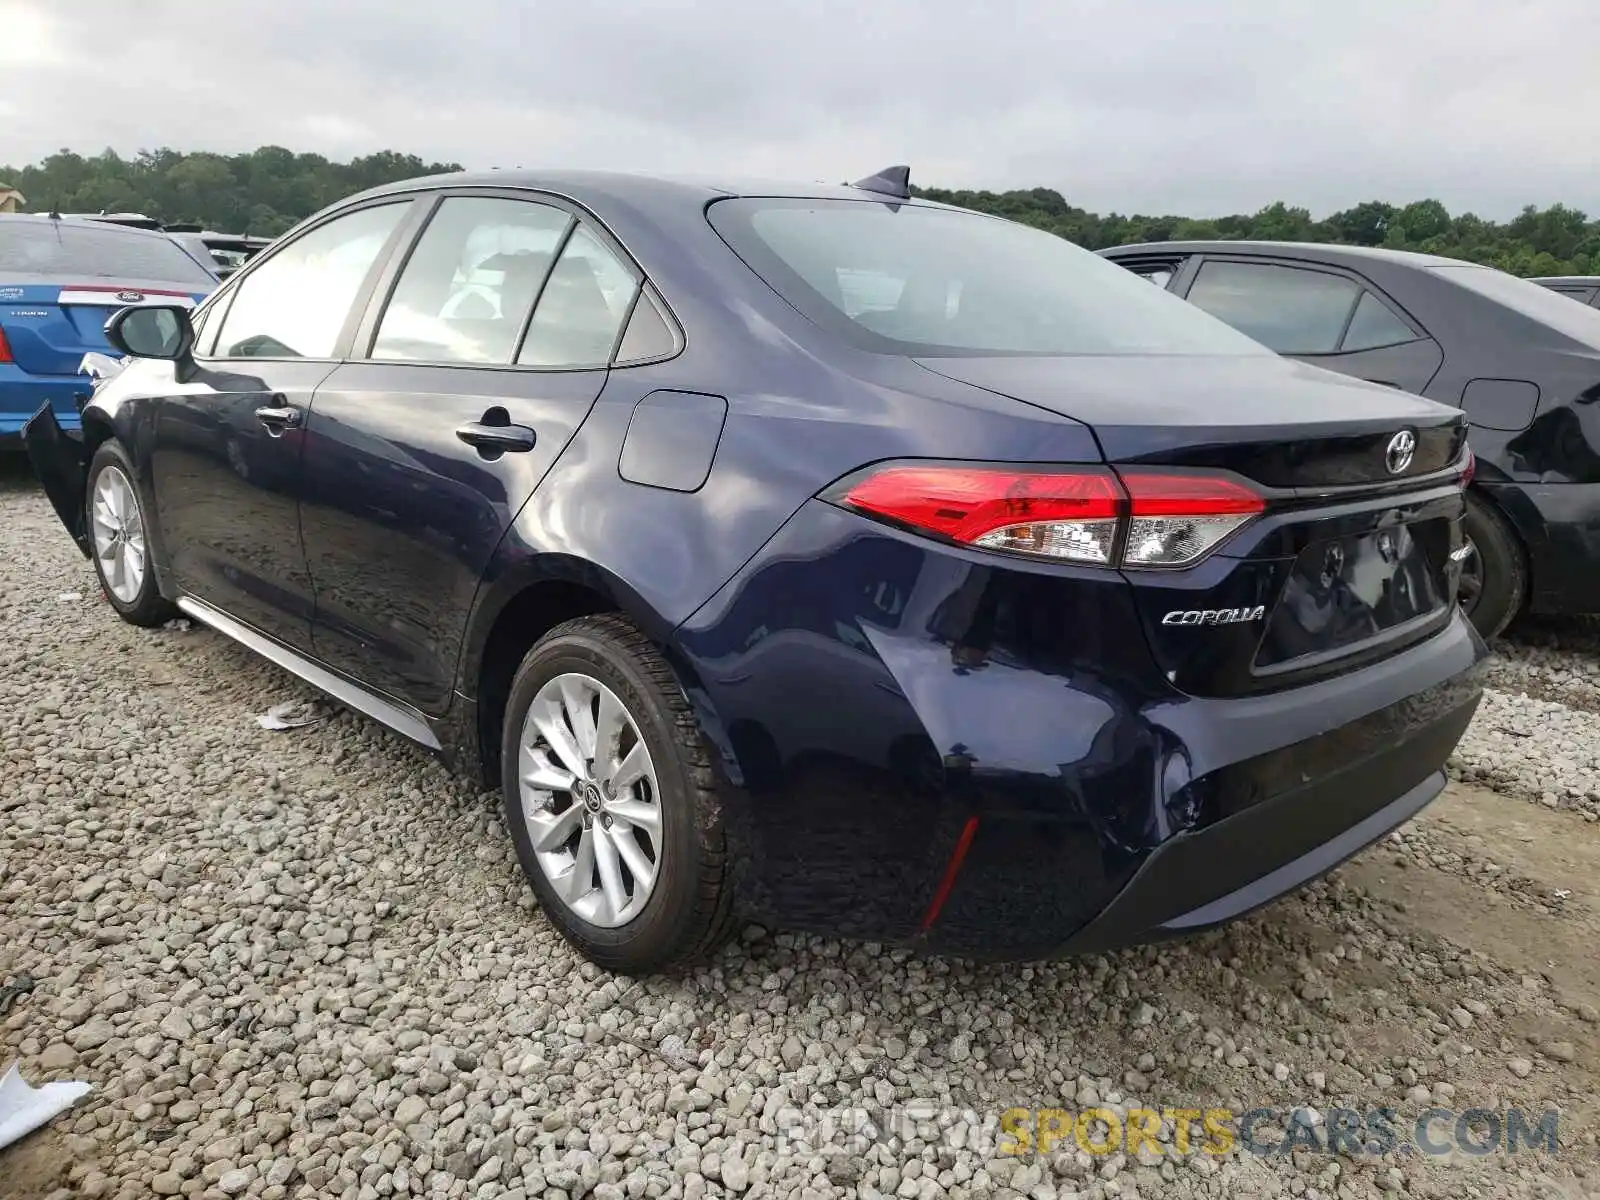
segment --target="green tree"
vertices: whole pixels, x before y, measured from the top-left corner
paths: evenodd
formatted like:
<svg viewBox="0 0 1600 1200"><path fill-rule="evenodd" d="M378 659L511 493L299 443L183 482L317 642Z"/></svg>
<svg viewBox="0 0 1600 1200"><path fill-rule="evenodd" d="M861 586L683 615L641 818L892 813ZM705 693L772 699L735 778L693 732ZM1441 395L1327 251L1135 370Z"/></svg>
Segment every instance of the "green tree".
<svg viewBox="0 0 1600 1200"><path fill-rule="evenodd" d="M1009 191L916 189L923 197L1020 221L1092 249L1128 243L1194 239L1262 239L1331 242L1418 250L1490 265L1521 274L1600 274L1600 222L1567 205L1531 206L1503 225L1470 213L1453 216L1437 198L1400 204L1373 199L1316 220L1308 209L1279 200L1253 213L1212 215L1095 213L1074 205L1069 197L1046 186ZM274 235L326 205L361 190L415 176L460 170L455 163L429 163L416 156L388 149L343 162L270 144L241 154L185 153L169 148L143 150L127 159L110 150L88 157L66 148L23 167L0 166L0 180L22 191L34 211L138 211L167 222L189 221L227 231Z"/></svg>

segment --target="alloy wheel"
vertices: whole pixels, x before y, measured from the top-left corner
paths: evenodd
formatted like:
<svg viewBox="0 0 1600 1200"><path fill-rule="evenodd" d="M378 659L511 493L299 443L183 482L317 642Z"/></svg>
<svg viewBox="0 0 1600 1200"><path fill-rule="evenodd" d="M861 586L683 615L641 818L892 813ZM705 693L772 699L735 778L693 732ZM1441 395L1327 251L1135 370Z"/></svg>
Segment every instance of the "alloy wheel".
<svg viewBox="0 0 1600 1200"><path fill-rule="evenodd" d="M519 741L518 775L522 810L536 859L559 899L581 919L597 927L616 928L626 924L642 912L659 878L663 842L661 805L654 765L633 716L605 684L583 673L563 673L543 684L530 704Z"/></svg>
<svg viewBox="0 0 1600 1200"><path fill-rule="evenodd" d="M106 466L99 472L94 485L91 509L91 535L102 578L110 592L124 604L135 604L144 583L147 561L145 533L136 496L128 477L117 466Z"/></svg>

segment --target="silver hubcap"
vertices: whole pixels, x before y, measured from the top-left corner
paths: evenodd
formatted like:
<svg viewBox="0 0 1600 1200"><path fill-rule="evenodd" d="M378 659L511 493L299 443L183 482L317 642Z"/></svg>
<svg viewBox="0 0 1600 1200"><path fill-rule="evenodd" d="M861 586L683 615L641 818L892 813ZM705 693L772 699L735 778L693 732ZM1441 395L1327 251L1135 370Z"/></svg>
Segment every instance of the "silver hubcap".
<svg viewBox="0 0 1600 1200"><path fill-rule="evenodd" d="M110 466L103 469L96 478L91 507L91 534L102 578L110 592L126 605L137 599L144 582L146 567L146 544L142 518L132 486L125 474L118 467Z"/></svg>
<svg viewBox="0 0 1600 1200"><path fill-rule="evenodd" d="M570 672L549 680L535 696L522 727L518 764L522 810L537 862L559 898L577 915L592 925L611 928L627 924L642 911L654 888L661 864L662 816L654 765L635 721L609 687L586 675Z"/></svg>

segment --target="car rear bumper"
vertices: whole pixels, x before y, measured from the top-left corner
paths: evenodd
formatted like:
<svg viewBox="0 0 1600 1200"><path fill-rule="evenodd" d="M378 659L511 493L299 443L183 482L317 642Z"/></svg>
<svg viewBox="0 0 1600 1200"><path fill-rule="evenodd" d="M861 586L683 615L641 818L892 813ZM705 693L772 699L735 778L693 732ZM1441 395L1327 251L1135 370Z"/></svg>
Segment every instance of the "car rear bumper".
<svg viewBox="0 0 1600 1200"><path fill-rule="evenodd" d="M939 547L816 504L803 510L763 555L678 631L695 697L732 782L727 810L747 914L783 927L898 942L981 958L1040 958L1172 936L1231 919L1320 875L1420 809L1443 787L1443 767L1480 701L1483 643L1458 613L1441 632L1386 659L1312 684L1252 697L1194 698L1174 691L1155 668L1126 584L1103 572L997 567L983 556Z"/></svg>
<svg viewBox="0 0 1600 1200"><path fill-rule="evenodd" d="M1480 485L1503 507L1528 549L1531 582L1528 606L1535 612L1561 615L1600 612L1600 484L1563 483L1551 484L1492 483Z"/></svg>
<svg viewBox="0 0 1600 1200"><path fill-rule="evenodd" d="M70 431L77 431L82 423L77 399L91 392L93 382L83 375L57 376L37 376L24 372L13 364L0 364L0 439L12 448L20 448L20 437L24 425L47 401L61 428Z"/></svg>

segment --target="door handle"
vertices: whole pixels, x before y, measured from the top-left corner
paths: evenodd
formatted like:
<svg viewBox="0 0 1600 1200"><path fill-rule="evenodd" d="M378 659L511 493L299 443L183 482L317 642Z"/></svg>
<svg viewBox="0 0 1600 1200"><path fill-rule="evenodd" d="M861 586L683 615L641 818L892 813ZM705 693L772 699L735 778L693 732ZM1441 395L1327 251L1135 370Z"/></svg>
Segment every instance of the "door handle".
<svg viewBox="0 0 1600 1200"><path fill-rule="evenodd" d="M535 430L525 426L505 424L487 424L475 422L460 426L454 433L463 442L487 453L520 452L532 451L536 443Z"/></svg>
<svg viewBox="0 0 1600 1200"><path fill-rule="evenodd" d="M260 423L265 426L270 436L280 437L286 430L300 426L302 417L301 410L293 407L264 406L255 409L255 415Z"/></svg>

